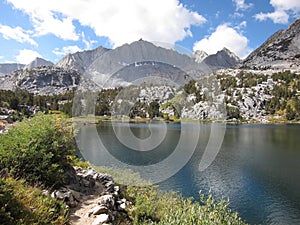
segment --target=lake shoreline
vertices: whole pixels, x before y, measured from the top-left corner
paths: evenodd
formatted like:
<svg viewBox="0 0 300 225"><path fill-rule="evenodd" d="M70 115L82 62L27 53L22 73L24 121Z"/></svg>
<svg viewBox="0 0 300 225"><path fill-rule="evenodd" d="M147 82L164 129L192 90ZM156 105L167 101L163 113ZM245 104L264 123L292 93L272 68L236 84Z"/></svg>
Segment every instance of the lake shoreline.
<svg viewBox="0 0 300 225"><path fill-rule="evenodd" d="M104 122L118 122L141 123L148 123L163 122L173 124L178 124L184 122L191 122L205 124L210 124L214 123L238 125L241 124L256 124L260 125L265 124L270 124L287 125L300 124L300 121L296 120L291 120L291 121L281 118L276 118L272 117L265 119L257 120L259 119L247 120L215 120L211 119L203 120L186 118L173 120L168 120L161 118L154 119L146 118L133 118L135 119L127 118L120 119L118 118L113 118L106 116L105 117L101 116L88 116L86 117L73 117L71 118L72 122L82 124L82 123L87 124L98 124Z"/></svg>

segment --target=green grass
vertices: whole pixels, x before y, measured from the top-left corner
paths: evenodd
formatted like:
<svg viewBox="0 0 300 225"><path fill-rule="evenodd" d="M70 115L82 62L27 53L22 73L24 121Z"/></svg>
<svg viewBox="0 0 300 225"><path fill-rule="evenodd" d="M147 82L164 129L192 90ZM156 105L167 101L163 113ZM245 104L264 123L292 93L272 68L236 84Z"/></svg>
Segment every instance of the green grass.
<svg viewBox="0 0 300 225"><path fill-rule="evenodd" d="M54 199L49 196L44 196L41 189L37 187L33 187L29 185L23 180L18 180L11 178L5 178L7 179L0 178L0 223L3 225L30 225L34 224L38 225L63 224L67 224L68 218L68 209L64 203L60 201Z"/></svg>

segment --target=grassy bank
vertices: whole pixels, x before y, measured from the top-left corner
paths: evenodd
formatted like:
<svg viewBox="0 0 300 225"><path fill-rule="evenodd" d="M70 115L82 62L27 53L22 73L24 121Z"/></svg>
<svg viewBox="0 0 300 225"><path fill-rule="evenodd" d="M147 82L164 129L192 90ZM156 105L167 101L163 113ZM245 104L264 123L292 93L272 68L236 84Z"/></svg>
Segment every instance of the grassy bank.
<svg viewBox="0 0 300 225"><path fill-rule="evenodd" d="M140 178L139 174L133 172L129 170L122 170L103 167L96 167L96 171L112 174L115 180L121 186L121 196L133 203L128 205L127 214L130 219L130 222L121 222L118 224L127 225L131 224L138 225L187 225L219 225L224 224L239 225L246 224L239 216L237 212L233 212L228 208L229 202L224 200L216 201L210 193L206 195L200 192L200 202L195 201L193 198L184 198L178 193L161 191L158 186L151 185ZM132 184L130 185L122 185L125 184Z"/></svg>

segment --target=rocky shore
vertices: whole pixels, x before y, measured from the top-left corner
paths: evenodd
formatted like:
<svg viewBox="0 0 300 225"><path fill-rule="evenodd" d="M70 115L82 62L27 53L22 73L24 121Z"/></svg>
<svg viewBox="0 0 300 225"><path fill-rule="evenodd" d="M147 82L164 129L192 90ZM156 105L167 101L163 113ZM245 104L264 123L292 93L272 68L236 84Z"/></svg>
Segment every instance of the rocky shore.
<svg viewBox="0 0 300 225"><path fill-rule="evenodd" d="M127 205L132 203L121 197L120 192L120 187L116 185L113 178L107 174L99 173L92 168L84 169L80 167L71 167L66 174L63 187L50 193L49 191L45 190L44 194L65 202L70 209L70 224L75 225L88 225L115 224L117 219L118 218L122 217L123 219L127 217L125 210Z"/></svg>

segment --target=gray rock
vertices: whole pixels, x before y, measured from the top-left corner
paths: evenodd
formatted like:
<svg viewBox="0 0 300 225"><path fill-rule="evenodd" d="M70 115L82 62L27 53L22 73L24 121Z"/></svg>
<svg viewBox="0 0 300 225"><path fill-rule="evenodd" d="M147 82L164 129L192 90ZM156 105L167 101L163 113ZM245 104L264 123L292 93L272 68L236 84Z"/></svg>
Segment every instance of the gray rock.
<svg viewBox="0 0 300 225"><path fill-rule="evenodd" d="M100 225L102 224L110 221L110 216L107 214L99 214L101 215L97 215L96 219L93 221L92 225Z"/></svg>
<svg viewBox="0 0 300 225"><path fill-rule="evenodd" d="M108 213L108 208L102 205L97 205L97 206L93 208L90 212L90 214L95 215L104 214Z"/></svg>
<svg viewBox="0 0 300 225"><path fill-rule="evenodd" d="M42 190L42 195L45 196L51 196L50 191L48 190Z"/></svg>
<svg viewBox="0 0 300 225"><path fill-rule="evenodd" d="M76 207L78 203L74 197L72 193L69 189L60 189L62 190L57 190L51 193L51 197L62 201L66 202L67 205L71 207Z"/></svg>
<svg viewBox="0 0 300 225"><path fill-rule="evenodd" d="M124 210L126 209L126 203L124 202L119 205L119 209Z"/></svg>
<svg viewBox="0 0 300 225"><path fill-rule="evenodd" d="M98 201L98 204L101 205L108 207L109 209L113 209L113 208L115 205L115 200L113 196L111 195L104 195L100 197Z"/></svg>

